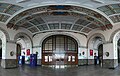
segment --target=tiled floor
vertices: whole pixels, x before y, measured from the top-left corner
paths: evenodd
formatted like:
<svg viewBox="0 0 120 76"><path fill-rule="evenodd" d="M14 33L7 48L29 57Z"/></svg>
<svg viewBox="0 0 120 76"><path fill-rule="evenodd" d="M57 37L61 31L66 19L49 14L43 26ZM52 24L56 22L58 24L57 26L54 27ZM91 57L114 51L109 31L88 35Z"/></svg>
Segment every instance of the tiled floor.
<svg viewBox="0 0 120 76"><path fill-rule="evenodd" d="M13 69L6 69L0 68L0 76L120 76L120 67L119 67L115 69L107 69L99 67L100 66L88 65L90 66L85 66L73 67L75 68L71 67L66 68L62 69L63 68L59 69L61 68L57 69L53 68L48 67L50 68L44 67L39 66L37 67L33 67L25 66Z"/></svg>

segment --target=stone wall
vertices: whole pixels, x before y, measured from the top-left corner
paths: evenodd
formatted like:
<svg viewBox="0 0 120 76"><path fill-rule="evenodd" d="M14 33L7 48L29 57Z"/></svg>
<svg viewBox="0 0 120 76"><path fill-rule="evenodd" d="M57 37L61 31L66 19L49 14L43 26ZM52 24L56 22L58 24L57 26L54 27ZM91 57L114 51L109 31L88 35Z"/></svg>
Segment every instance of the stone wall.
<svg viewBox="0 0 120 76"><path fill-rule="evenodd" d="M78 65L87 65L87 61L89 60L86 59L79 59L78 61Z"/></svg>
<svg viewBox="0 0 120 76"><path fill-rule="evenodd" d="M16 68L18 63L17 63L16 59L2 59L1 62L1 67L6 68L6 69L9 68Z"/></svg>
<svg viewBox="0 0 120 76"><path fill-rule="evenodd" d="M104 59L103 62L103 67L106 68L110 68L114 69L115 68L118 66L118 59Z"/></svg>
<svg viewBox="0 0 120 76"><path fill-rule="evenodd" d="M94 59L88 59L88 66L90 64L94 64Z"/></svg>

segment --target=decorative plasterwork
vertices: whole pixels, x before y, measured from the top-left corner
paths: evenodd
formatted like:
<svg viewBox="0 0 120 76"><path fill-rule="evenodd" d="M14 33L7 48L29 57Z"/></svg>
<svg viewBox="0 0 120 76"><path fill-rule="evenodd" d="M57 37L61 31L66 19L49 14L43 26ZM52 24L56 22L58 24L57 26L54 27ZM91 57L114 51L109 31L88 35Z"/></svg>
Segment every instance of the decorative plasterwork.
<svg viewBox="0 0 120 76"><path fill-rule="evenodd" d="M69 36L73 38L77 41L79 47L81 45L79 39L74 36L74 35L67 33L57 32L53 32L55 33L51 33L43 37L41 41L40 42L39 46L42 46L43 41L48 37L54 35L64 35Z"/></svg>
<svg viewBox="0 0 120 76"><path fill-rule="evenodd" d="M12 28L17 29L20 27L22 27L28 29L30 31L34 34L42 31L57 29L62 29L64 27L64 29L73 30L83 33L88 33L94 29L101 28L102 30L111 29L112 27L111 23L103 16L100 14L90 9L85 8L76 6L64 5L52 5L50 6L46 6L38 7L26 10L22 12L17 15L12 19L11 19L7 25L8 28ZM70 16L75 17L79 20L75 20L77 21L73 23L75 24L71 24L69 25L68 21L64 23L66 24L68 24L62 27L60 27L63 23L58 22L51 25L42 18L45 16L65 16L63 17ZM59 21L59 18L58 19ZM56 25L57 24L59 25ZM73 26L70 26L71 25ZM52 29L51 28L52 26Z"/></svg>
<svg viewBox="0 0 120 76"><path fill-rule="evenodd" d="M109 42L111 42L112 44L113 40L113 39L116 33L120 31L120 28L118 29L113 32L112 33L110 37Z"/></svg>
<svg viewBox="0 0 120 76"><path fill-rule="evenodd" d="M103 43L106 41L104 35L100 33L96 33L92 35L88 38L87 46L89 46L89 43L94 39L92 38L99 37L101 38Z"/></svg>
<svg viewBox="0 0 120 76"><path fill-rule="evenodd" d="M0 20L1 22L5 22L15 13L23 8L23 7L17 5L5 3L0 3Z"/></svg>
<svg viewBox="0 0 120 76"><path fill-rule="evenodd" d="M120 22L120 4L111 4L103 6L96 8L103 12L115 23Z"/></svg>
<svg viewBox="0 0 120 76"><path fill-rule="evenodd" d="M23 32L20 32L16 34L14 38L14 41L17 42L17 39L21 37L25 37L29 40L32 45L33 45L33 43L31 37L27 34Z"/></svg>

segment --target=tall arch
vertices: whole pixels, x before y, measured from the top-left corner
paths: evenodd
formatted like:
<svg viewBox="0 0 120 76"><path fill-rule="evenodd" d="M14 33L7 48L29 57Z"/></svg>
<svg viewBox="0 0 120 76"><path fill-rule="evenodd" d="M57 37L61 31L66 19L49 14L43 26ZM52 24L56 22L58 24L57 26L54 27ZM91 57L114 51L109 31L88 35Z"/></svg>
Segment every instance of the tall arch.
<svg viewBox="0 0 120 76"><path fill-rule="evenodd" d="M109 42L113 42L113 39L116 33L120 31L120 28L118 29L113 32L112 33L109 39Z"/></svg>
<svg viewBox="0 0 120 76"><path fill-rule="evenodd" d="M92 35L88 38L87 47L88 45L88 64L97 64L93 62L95 62L94 59L94 55L98 56L99 58L101 57L101 60L103 60L103 47L101 52L99 52L99 47L101 44L102 46L105 41L105 38L103 34L99 33L96 33ZM92 54L89 53L92 51ZM102 52L102 55L100 54L98 53L101 53ZM102 56L100 56L98 55L100 55ZM100 61L100 60L99 59L99 61Z"/></svg>
<svg viewBox="0 0 120 76"><path fill-rule="evenodd" d="M21 46L21 50L20 48L16 46L16 60L19 60L17 59L18 57L19 56L25 56L25 60L28 60L29 58L27 51L28 49L31 55L33 51L32 52L33 48L32 50L33 43L32 40L30 36L23 32L20 32L16 34L14 38L14 40L16 43L16 45L20 44Z"/></svg>
<svg viewBox="0 0 120 76"><path fill-rule="evenodd" d="M101 37L103 41L104 42L105 42L105 38L103 34L99 33L97 33L93 34L93 35L89 37L87 44L87 46L88 46L91 40L96 37Z"/></svg>
<svg viewBox="0 0 120 76"><path fill-rule="evenodd" d="M16 34L14 38L14 40L16 43L18 38L23 38L25 41L28 40L27 42L28 42L31 48L31 52L32 50L33 43L31 37L27 34L23 32L20 32Z"/></svg>
<svg viewBox="0 0 120 76"><path fill-rule="evenodd" d="M31 37L27 34L23 32L20 32L16 34L14 38L15 41L17 41L17 39L21 36L23 36L29 39L30 39L31 43L33 44Z"/></svg>
<svg viewBox="0 0 120 76"><path fill-rule="evenodd" d="M112 43L113 43L113 49L114 55L114 59L118 59L118 42L120 38L120 28L116 30L111 34L109 41Z"/></svg>
<svg viewBox="0 0 120 76"><path fill-rule="evenodd" d="M41 39L39 46L40 44L40 48L42 46L42 42L45 41L43 40L50 36L55 35L64 35L69 36L73 38L77 41L79 47L81 45L79 39L78 41L78 37L77 39L74 35L67 33L52 33L50 34L49 34L42 38L42 41Z"/></svg>
<svg viewBox="0 0 120 76"><path fill-rule="evenodd" d="M43 41L42 46L42 64L45 65L55 65L55 68L57 64L59 66L62 65L78 65L78 45L77 41L73 38L69 36L65 35L61 35L60 34L56 35L53 35L48 37Z"/></svg>
<svg viewBox="0 0 120 76"><path fill-rule="evenodd" d="M31 48L31 52L32 52L32 48L33 44L31 37L27 34L23 32L20 32L16 34L14 38L14 41L17 42L17 39L20 38L21 38L28 42Z"/></svg>

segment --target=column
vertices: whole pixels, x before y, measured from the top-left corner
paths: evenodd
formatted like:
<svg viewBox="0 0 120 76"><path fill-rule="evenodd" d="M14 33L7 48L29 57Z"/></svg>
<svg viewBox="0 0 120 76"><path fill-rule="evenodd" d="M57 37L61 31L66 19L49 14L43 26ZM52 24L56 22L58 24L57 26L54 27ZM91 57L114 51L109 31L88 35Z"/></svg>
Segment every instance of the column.
<svg viewBox="0 0 120 76"><path fill-rule="evenodd" d="M103 46L103 67L108 68L116 68L118 66L118 62L117 55L115 54L117 54L114 48L114 47L113 43L107 42L108 43L104 43Z"/></svg>
<svg viewBox="0 0 120 76"><path fill-rule="evenodd" d="M87 65L87 48L84 46L79 46L78 51L78 65Z"/></svg>
<svg viewBox="0 0 120 76"><path fill-rule="evenodd" d="M4 68L13 68L17 67L17 63L18 65L16 58L16 43L13 41L7 41L6 44L6 50L4 50L5 52L4 51L4 56L1 62L1 66Z"/></svg>

